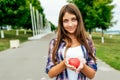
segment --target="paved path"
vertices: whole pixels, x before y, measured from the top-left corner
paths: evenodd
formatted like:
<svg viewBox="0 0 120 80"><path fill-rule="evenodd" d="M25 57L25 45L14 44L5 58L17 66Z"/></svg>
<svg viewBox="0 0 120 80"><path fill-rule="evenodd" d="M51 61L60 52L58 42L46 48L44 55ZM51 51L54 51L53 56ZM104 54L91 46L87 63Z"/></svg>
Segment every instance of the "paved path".
<svg viewBox="0 0 120 80"><path fill-rule="evenodd" d="M45 72L45 68L47 56L49 40L50 41L55 35L52 33L38 40L30 41L24 43L19 46L21 47L14 49L10 49L0 52L0 80L52 80L54 79L49 79ZM98 61L98 71L94 80L119 80L120 78L120 71L117 71L107 65L103 62L99 60Z"/></svg>

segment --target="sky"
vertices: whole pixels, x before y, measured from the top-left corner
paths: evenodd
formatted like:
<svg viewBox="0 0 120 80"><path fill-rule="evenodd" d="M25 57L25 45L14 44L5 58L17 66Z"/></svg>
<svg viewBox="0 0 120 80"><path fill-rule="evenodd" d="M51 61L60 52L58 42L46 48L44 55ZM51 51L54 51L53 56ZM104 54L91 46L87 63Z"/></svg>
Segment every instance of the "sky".
<svg viewBox="0 0 120 80"><path fill-rule="evenodd" d="M60 10L63 5L67 4L66 0L40 0L41 4L44 9L44 13L45 13L47 19L57 26L59 13Z"/></svg>
<svg viewBox="0 0 120 80"><path fill-rule="evenodd" d="M120 0L113 0L113 4L115 4L116 5L114 9L113 10L114 12L113 17L114 15L113 20L116 21L117 21L117 23L113 25L114 26L109 29L112 30L110 29L115 30L120 30Z"/></svg>
<svg viewBox="0 0 120 80"><path fill-rule="evenodd" d="M57 26L59 13L60 10L63 5L67 4L66 0L40 0L41 4L44 9L44 13L45 13L47 19ZM119 3L120 5L120 0L113 0L113 4L115 4L116 5L113 11L114 11L113 17L114 16L113 20L114 20L118 22L111 28L109 29L112 30L110 29L115 30L120 30L120 7Z"/></svg>

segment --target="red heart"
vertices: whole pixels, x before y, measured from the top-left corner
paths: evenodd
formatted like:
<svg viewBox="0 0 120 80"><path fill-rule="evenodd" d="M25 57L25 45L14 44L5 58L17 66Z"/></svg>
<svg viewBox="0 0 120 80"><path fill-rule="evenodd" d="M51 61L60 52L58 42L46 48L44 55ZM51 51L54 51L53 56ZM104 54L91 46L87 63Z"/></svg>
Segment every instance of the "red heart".
<svg viewBox="0 0 120 80"><path fill-rule="evenodd" d="M78 58L70 58L68 62L69 62L70 65L72 65L77 68L79 67L80 61Z"/></svg>

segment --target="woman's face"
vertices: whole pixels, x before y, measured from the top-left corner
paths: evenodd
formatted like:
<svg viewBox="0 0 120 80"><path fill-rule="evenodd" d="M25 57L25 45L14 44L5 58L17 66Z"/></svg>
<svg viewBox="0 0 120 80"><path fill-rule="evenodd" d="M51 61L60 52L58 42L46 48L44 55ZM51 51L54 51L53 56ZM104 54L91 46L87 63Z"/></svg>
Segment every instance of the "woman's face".
<svg viewBox="0 0 120 80"><path fill-rule="evenodd" d="M76 16L73 14L69 14L71 13L66 12L63 17L63 26L66 31L70 34L74 34L77 28L78 22Z"/></svg>

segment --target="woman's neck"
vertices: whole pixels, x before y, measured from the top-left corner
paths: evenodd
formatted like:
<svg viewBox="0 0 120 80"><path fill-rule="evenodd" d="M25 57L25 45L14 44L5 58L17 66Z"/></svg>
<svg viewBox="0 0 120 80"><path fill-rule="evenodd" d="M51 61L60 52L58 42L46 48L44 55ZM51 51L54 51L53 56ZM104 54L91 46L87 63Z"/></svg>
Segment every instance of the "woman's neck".
<svg viewBox="0 0 120 80"><path fill-rule="evenodd" d="M80 45L80 44L76 37L74 36L76 35L69 35L70 39L71 37L72 43L71 47L75 47L79 45Z"/></svg>
<svg viewBox="0 0 120 80"><path fill-rule="evenodd" d="M75 35L71 34L69 34L69 36L72 40L76 39Z"/></svg>

